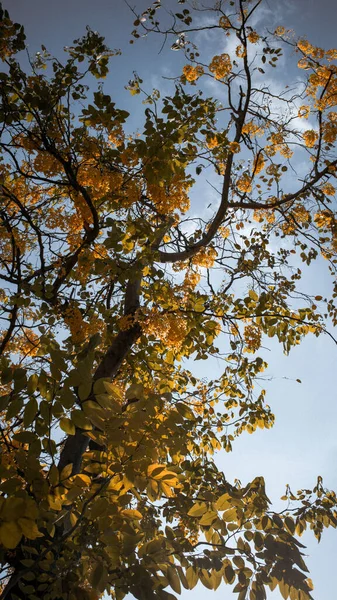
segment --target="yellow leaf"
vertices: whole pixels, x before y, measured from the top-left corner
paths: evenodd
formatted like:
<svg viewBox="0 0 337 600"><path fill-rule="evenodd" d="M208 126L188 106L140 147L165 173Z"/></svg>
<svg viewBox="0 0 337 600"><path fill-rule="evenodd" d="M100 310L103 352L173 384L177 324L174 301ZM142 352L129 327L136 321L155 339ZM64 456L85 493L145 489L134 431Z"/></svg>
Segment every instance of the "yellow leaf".
<svg viewBox="0 0 337 600"><path fill-rule="evenodd" d="M156 478L161 472L166 470L166 466L161 464L155 463L156 464L149 465L147 469L147 473L148 477L152 477Z"/></svg>
<svg viewBox="0 0 337 600"><path fill-rule="evenodd" d="M172 472L167 471L163 473L159 479L164 482L173 487L178 487L179 481L176 474Z"/></svg>
<svg viewBox="0 0 337 600"><path fill-rule="evenodd" d="M176 568L180 578L180 580L182 584L185 589L189 589L189 586L184 572L181 566L177 566Z"/></svg>
<svg viewBox="0 0 337 600"><path fill-rule="evenodd" d="M34 500L33 500L29 498L29 499L26 500L25 505L23 516L27 517L31 519L36 520L38 516L39 512Z"/></svg>
<svg viewBox="0 0 337 600"><path fill-rule="evenodd" d="M93 571L91 578L92 587L96 590L101 593L104 591L106 584L108 576L105 566L100 562L99 562L96 567Z"/></svg>
<svg viewBox="0 0 337 600"><path fill-rule="evenodd" d="M91 480L89 476L82 474L77 474L74 478L74 484L80 487L86 487L90 485L91 484Z"/></svg>
<svg viewBox="0 0 337 600"><path fill-rule="evenodd" d="M108 394L120 402L123 401L123 396L121 390L115 385L110 382L104 381L103 380L103 384L105 389Z"/></svg>
<svg viewBox="0 0 337 600"><path fill-rule="evenodd" d="M85 401L82 405L84 411L94 426L104 431L104 423L105 415L106 411L96 402L90 401Z"/></svg>
<svg viewBox="0 0 337 600"><path fill-rule="evenodd" d="M250 298L254 301L257 301L259 297L257 293L254 290L250 289L248 293Z"/></svg>
<svg viewBox="0 0 337 600"><path fill-rule="evenodd" d="M60 427L66 434L71 435L75 435L76 430L75 427L74 423L71 420L71 419L65 417L61 417L59 422L60 426Z"/></svg>
<svg viewBox="0 0 337 600"><path fill-rule="evenodd" d="M74 464L70 463L63 468L60 475L60 481L63 481L67 479L71 476L73 467L73 465Z"/></svg>
<svg viewBox="0 0 337 600"><path fill-rule="evenodd" d="M285 517L285 523L286 527L292 535L294 534L295 530L295 525L294 520L290 517L286 516L288 517Z"/></svg>
<svg viewBox="0 0 337 600"><path fill-rule="evenodd" d="M314 586L312 580L309 578L307 578L306 581L307 584L310 589L313 590L314 588Z"/></svg>
<svg viewBox="0 0 337 600"><path fill-rule="evenodd" d="M33 540L44 535L39 532L39 531L35 522L31 519L24 517L18 519L18 524L20 527L24 536L29 539Z"/></svg>
<svg viewBox="0 0 337 600"><path fill-rule="evenodd" d="M288 584L285 583L282 579L279 583L279 589L281 594L284 599L285 600L287 600L289 593L289 588Z"/></svg>
<svg viewBox="0 0 337 600"><path fill-rule="evenodd" d="M75 426L81 428L79 429L87 430L91 430L92 426L88 418L84 415L83 411L78 409L74 409L71 414L71 419Z"/></svg>
<svg viewBox="0 0 337 600"><path fill-rule="evenodd" d="M8 521L14 521L24 514L25 508L25 501L21 498L12 497L6 499L1 511L1 519Z"/></svg>
<svg viewBox="0 0 337 600"><path fill-rule="evenodd" d="M69 516L70 522L72 526L76 525L76 524L78 520L78 518L72 511Z"/></svg>
<svg viewBox="0 0 337 600"><path fill-rule="evenodd" d="M18 524L14 521L7 522L3 522L0 527L0 541L2 545L6 548L10 549L14 549L19 543L21 539L22 535L21 529Z"/></svg>
<svg viewBox="0 0 337 600"><path fill-rule="evenodd" d="M233 521L237 519L237 513L235 508L230 508L232 509L227 510L223 513L222 517L225 522L229 522Z"/></svg>
<svg viewBox="0 0 337 600"><path fill-rule="evenodd" d="M158 498L159 494L159 484L158 482L154 480L150 480L148 485L147 488L147 494L151 501L155 501Z"/></svg>
<svg viewBox="0 0 337 600"><path fill-rule="evenodd" d="M125 509L121 511L121 514L127 518L133 519L137 519L138 520L142 518L142 514L137 510L133 509Z"/></svg>
<svg viewBox="0 0 337 600"><path fill-rule="evenodd" d="M127 400L134 398L142 399L144 395L144 387L142 384L138 383L136 384L132 384L126 391L125 396Z"/></svg>
<svg viewBox="0 0 337 600"><path fill-rule="evenodd" d="M191 590L195 587L198 582L198 575L196 569L195 569L191 566L189 566L186 571L186 579L188 583L190 591Z"/></svg>
<svg viewBox="0 0 337 600"><path fill-rule="evenodd" d="M231 496L227 493L225 493L216 501L215 506L216 510L221 511L223 511L231 507Z"/></svg>
<svg viewBox="0 0 337 600"><path fill-rule="evenodd" d="M49 507L54 510L61 510L62 508L62 500L53 495L49 495L47 496Z"/></svg>
<svg viewBox="0 0 337 600"><path fill-rule="evenodd" d="M176 404L176 408L181 415L185 418L189 420L195 420L195 416L193 412L190 407L183 403L179 402Z"/></svg>
<svg viewBox="0 0 337 600"><path fill-rule="evenodd" d="M52 486L56 486L59 482L59 472L55 464L53 464L50 469L48 477L50 482Z"/></svg>
<svg viewBox="0 0 337 600"><path fill-rule="evenodd" d="M180 580L177 573L175 568L172 566L168 566L166 576L171 587L177 594L181 594L181 587Z"/></svg>
<svg viewBox="0 0 337 600"><path fill-rule="evenodd" d="M163 543L163 538L159 538L151 540L147 544L147 554L154 554L158 552L162 549Z"/></svg>
<svg viewBox="0 0 337 600"><path fill-rule="evenodd" d="M197 502L188 512L187 514L192 517L197 517L201 516L207 511L207 507L206 503L202 502L203 503Z"/></svg>
<svg viewBox="0 0 337 600"><path fill-rule="evenodd" d="M159 486L165 496L169 497L173 497L175 494L175 493L170 486L163 481L160 481Z"/></svg>
<svg viewBox="0 0 337 600"><path fill-rule="evenodd" d="M211 590L213 589L213 583L211 575L208 573L206 569L202 569L200 573L200 580L203 585L207 588Z"/></svg>
<svg viewBox="0 0 337 600"><path fill-rule="evenodd" d="M199 522L200 525L207 526L212 524L217 518L217 513L214 511L209 511L203 515Z"/></svg>

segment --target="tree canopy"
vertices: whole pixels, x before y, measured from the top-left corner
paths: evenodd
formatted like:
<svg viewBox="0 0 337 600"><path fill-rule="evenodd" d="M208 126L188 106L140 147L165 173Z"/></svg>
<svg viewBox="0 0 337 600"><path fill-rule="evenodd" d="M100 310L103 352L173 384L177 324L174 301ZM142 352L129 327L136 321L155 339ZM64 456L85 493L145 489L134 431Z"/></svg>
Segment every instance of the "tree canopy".
<svg viewBox="0 0 337 600"><path fill-rule="evenodd" d="M301 286L302 269L323 258L334 282L337 262L336 180L337 94L337 49L320 49L281 26L273 32L257 28L261 0L220 1L209 5L169 1L166 13L160 0L140 15L135 12L131 43L141 44L143 35L155 36L185 60L171 83L171 94L162 97L159 90L145 91L141 77L135 73L127 88L144 103L144 119L135 135L128 128L128 115L103 88L118 51L110 49L100 34L88 28L84 36L65 49L65 60L51 56L46 48L27 59L24 29L2 8L0 29L1 81L1 207L0 212L1 282L1 355L0 556L3 569L1 599L58 600L97 599L105 592L120 600L129 592L140 600L174 600L182 587L190 591L198 582L215 591L222 582L231 585L239 600L264 600L268 591L278 587L284 599L307 600L314 597L299 537L308 527L319 540L324 528L337 525L336 493L327 490L319 476L314 489L286 490L284 511L274 512L261 476L245 484L228 481L213 459L219 449L231 452L237 436L273 426L274 416L262 389L254 384L267 368L262 351L263 339L276 338L288 354L305 336L326 334L326 318L336 325L336 283L330 297L306 295ZM224 366L220 377L201 380L191 362L220 356ZM280 92L277 74L285 56L301 70ZM206 180L216 205L213 215L207 209Z"/></svg>

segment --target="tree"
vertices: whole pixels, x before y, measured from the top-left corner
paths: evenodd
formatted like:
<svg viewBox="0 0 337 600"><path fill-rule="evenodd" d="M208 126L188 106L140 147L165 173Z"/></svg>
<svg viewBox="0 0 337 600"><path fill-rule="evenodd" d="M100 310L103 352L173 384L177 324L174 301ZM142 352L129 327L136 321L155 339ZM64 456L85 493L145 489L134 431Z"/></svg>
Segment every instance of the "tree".
<svg viewBox="0 0 337 600"><path fill-rule="evenodd" d="M297 537L309 526L319 540L324 527L337 526L337 496L323 487L320 477L312 490L286 491L286 509L278 514L271 508L262 476L245 485L229 483L212 458L221 447L231 452L234 439L243 432L272 427L274 417L262 391L258 394L253 385L268 365L258 354L265 336L278 339L287 354L305 335L325 333L325 316L336 322L335 287L331 300L301 292L299 260L309 266L323 254L333 277L336 273L337 226L334 201L336 172L337 100L337 50L323 50L279 27L274 33L256 32L252 19L262 3L239 0L204 9L178 7L171 22L158 20L159 0L134 21L133 40L142 34L160 35L186 56L185 65L172 84L173 94L161 99L159 92L145 93L138 74L129 84L130 93L142 96L146 106L142 134L128 134L126 111L118 108L102 86L113 54L99 34L90 30L66 50L66 62L52 57L44 46L24 69L19 61L26 42L23 27L12 22L7 12L1 9L1 113L2 180L1 215L2 341L0 552L3 570L2 599L55 599L98 598L106 591L120 600L130 591L136 598L172 600L182 587L192 589L198 581L211 590L222 583L233 584L239 599L266 599L266 589L279 588L284 598L309 600L312 588ZM301 83L280 93L264 83L265 75L276 68L283 50L300 60ZM202 360L221 355L225 364L222 376L206 383L190 371L186 359ZM206 175L217 193L217 209L209 220L192 187ZM196 45L200 31L212 32L212 43L200 54ZM203 81L207 79L226 102L204 96ZM233 54L215 52L227 39L238 40ZM92 77L99 82L93 90L87 86ZM295 174L300 160L305 175Z"/></svg>

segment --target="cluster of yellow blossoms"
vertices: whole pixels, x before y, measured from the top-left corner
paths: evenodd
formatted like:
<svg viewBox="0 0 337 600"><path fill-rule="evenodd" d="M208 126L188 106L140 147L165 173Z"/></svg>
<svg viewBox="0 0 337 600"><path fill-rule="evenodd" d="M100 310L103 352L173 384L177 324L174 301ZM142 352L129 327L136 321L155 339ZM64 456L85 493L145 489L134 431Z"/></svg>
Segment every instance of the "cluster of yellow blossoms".
<svg viewBox="0 0 337 600"><path fill-rule="evenodd" d="M265 221L270 224L274 223L276 219L274 210L272 209L257 209L259 210L254 210L253 215L254 222L255 221L261 223Z"/></svg>
<svg viewBox="0 0 337 600"><path fill-rule="evenodd" d="M245 351L250 353L254 353L260 348L261 344L261 338L262 334L261 330L259 326L255 324L245 326L244 331Z"/></svg>
<svg viewBox="0 0 337 600"><path fill-rule="evenodd" d="M228 146L229 151L234 154L236 154L240 152L241 148L239 143L237 142L230 142Z"/></svg>
<svg viewBox="0 0 337 600"><path fill-rule="evenodd" d="M285 141L284 133L280 132L275 132L270 135L269 139L270 143L269 145L265 146L265 153L269 156L275 156L276 152L280 152L281 155L286 158L290 158L293 156L293 152Z"/></svg>
<svg viewBox="0 0 337 600"><path fill-rule="evenodd" d="M219 26L224 29L227 29L231 27L231 24L227 16L224 15L220 17L219 22Z"/></svg>
<svg viewBox="0 0 337 600"><path fill-rule="evenodd" d="M310 106L306 105L302 105L298 110L298 117L308 119L308 118L310 114Z"/></svg>
<svg viewBox="0 0 337 600"><path fill-rule="evenodd" d="M291 213L295 219L298 223L308 223L310 219L310 214L308 210L302 205L297 205L292 209Z"/></svg>
<svg viewBox="0 0 337 600"><path fill-rule="evenodd" d="M41 173L48 177L52 177L59 173L62 169L60 162L53 156L48 153L44 152L37 152L37 153L34 159L33 165L35 170L39 173Z"/></svg>
<svg viewBox="0 0 337 600"><path fill-rule="evenodd" d="M238 45L236 48L236 56L239 58L243 58L247 55L246 50L243 45Z"/></svg>
<svg viewBox="0 0 337 600"><path fill-rule="evenodd" d="M323 211L316 213L314 217L314 220L317 226L321 229L330 229L334 226L335 222L334 216L331 212L327 210L323 210Z"/></svg>
<svg viewBox="0 0 337 600"><path fill-rule="evenodd" d="M33 357L37 355L39 348L40 343L39 336L33 331L29 328L23 328L22 333L18 334L13 340L10 345L10 351L15 354L25 357Z"/></svg>
<svg viewBox="0 0 337 600"><path fill-rule="evenodd" d="M255 157L253 165L253 171L254 175L258 174L264 169L265 165L265 159L262 153L260 153Z"/></svg>
<svg viewBox="0 0 337 600"><path fill-rule="evenodd" d="M119 319L118 324L119 330L124 331L126 331L130 329L134 324L136 319L135 315L124 315Z"/></svg>
<svg viewBox="0 0 337 600"><path fill-rule="evenodd" d="M323 138L326 143L333 143L336 141L337 135L337 122L332 121L324 122ZM333 114L337 114L337 113L330 113Z"/></svg>
<svg viewBox="0 0 337 600"><path fill-rule="evenodd" d="M303 133L303 139L306 146L306 147L310 148L314 147L318 139L318 134L313 130L308 130Z"/></svg>
<svg viewBox="0 0 337 600"><path fill-rule="evenodd" d="M100 200L103 197L110 192L117 193L120 189L123 182L123 175L117 171L106 170L99 168L95 159L88 159L86 162L82 163L78 173L78 180L79 184L85 187L89 187L91 192L91 196L94 201Z"/></svg>
<svg viewBox="0 0 337 600"><path fill-rule="evenodd" d="M183 286L184 288L193 289L196 287L199 282L201 278L201 274L197 272L190 269L186 271L184 279Z"/></svg>
<svg viewBox="0 0 337 600"><path fill-rule="evenodd" d="M217 256L217 252L214 247L208 246L210 247L205 247L200 249L196 255L192 259L192 263L205 268L211 268L214 264L215 260Z"/></svg>
<svg viewBox="0 0 337 600"><path fill-rule="evenodd" d="M9 18L3 17L0 23L0 60L4 61L15 53L12 47L12 42L11 38L16 37L17 31L15 25Z"/></svg>
<svg viewBox="0 0 337 600"><path fill-rule="evenodd" d="M165 343L165 345L171 348L179 349L184 341L188 332L186 320L182 316L175 314L164 314L155 309L153 309L142 324L144 332L155 337Z"/></svg>
<svg viewBox="0 0 337 600"><path fill-rule="evenodd" d="M286 32L286 30L284 26L279 26L275 29L274 34L277 36L283 36Z"/></svg>
<svg viewBox="0 0 337 600"><path fill-rule="evenodd" d="M96 315L91 316L89 323L85 322L79 307L69 305L65 312L64 319L65 324L69 327L73 344L80 344L87 340L95 333L100 333L103 337L106 332L106 323Z"/></svg>
<svg viewBox="0 0 337 600"><path fill-rule="evenodd" d="M56 203L54 206L49 206L45 214L45 222L48 229L53 230L59 228L63 231L70 229L67 225L67 218L64 213L65 207Z"/></svg>
<svg viewBox="0 0 337 600"><path fill-rule="evenodd" d="M134 179L131 179L122 189L119 196L122 200L122 204L123 208L128 208L134 204L134 203L139 201L142 193L141 188L141 183Z"/></svg>
<svg viewBox="0 0 337 600"><path fill-rule="evenodd" d="M324 58L325 53L323 49L313 46L311 43L304 39L302 39L298 41L297 46L300 51L307 56L320 60L320 59Z"/></svg>
<svg viewBox="0 0 337 600"><path fill-rule="evenodd" d="M331 107L336 106L337 102L336 98L337 96L337 67L333 65L330 67L318 67L314 73L309 76L309 85L307 89L307 94L315 98L315 107L321 111ZM322 97L321 88L325 89Z"/></svg>
<svg viewBox="0 0 337 600"><path fill-rule="evenodd" d="M321 188L322 192L326 195L331 196L335 195L336 191L335 187L330 183L325 183Z"/></svg>
<svg viewBox="0 0 337 600"><path fill-rule="evenodd" d="M281 146L279 150L280 154L285 158L290 159L293 155L294 153L286 143L282 145Z"/></svg>
<svg viewBox="0 0 337 600"><path fill-rule="evenodd" d="M250 43L256 43L258 42L260 38L259 34L255 31L251 31L248 35L247 37Z"/></svg>
<svg viewBox="0 0 337 600"><path fill-rule="evenodd" d="M286 222L282 223L281 228L284 234L292 234L296 230L297 224L304 224L310 222L310 214L308 210L302 205L298 204L291 209L291 212L289 212L288 219Z"/></svg>
<svg viewBox="0 0 337 600"><path fill-rule="evenodd" d="M191 82L196 81L199 77L203 75L204 71L204 70L201 66L197 66L195 67L191 65L185 65L183 68L183 74L187 80L187 81Z"/></svg>
<svg viewBox="0 0 337 600"><path fill-rule="evenodd" d="M12 257L13 250L11 238L10 233L5 231L2 229L1 233L0 244L0 250L2 261L11 261Z"/></svg>
<svg viewBox="0 0 337 600"><path fill-rule="evenodd" d="M219 80L224 78L230 74L232 67L232 65L229 54L224 53L224 54L214 56L209 66L209 70L213 73L215 78Z"/></svg>
<svg viewBox="0 0 337 600"><path fill-rule="evenodd" d="M230 231L229 227L220 226L218 230L219 235L224 239L227 239L230 235Z"/></svg>
<svg viewBox="0 0 337 600"><path fill-rule="evenodd" d="M236 183L236 186L239 191L243 193L250 193L252 190L252 181L250 175L246 173L245 173L240 177L239 177Z"/></svg>
<svg viewBox="0 0 337 600"><path fill-rule="evenodd" d="M307 95L315 98L315 109L322 110L336 105L337 81L337 69L335 65L331 65L317 64L317 61L321 61L324 59L329 63L337 59L337 49L331 49L326 51L321 48L314 46L304 39L297 42L297 48L305 55L298 61L298 67L302 69L312 69L314 72L309 76L307 92ZM324 89L323 95L320 88ZM314 62L310 60L314 58Z"/></svg>
<svg viewBox="0 0 337 600"><path fill-rule="evenodd" d="M283 148L285 142L283 133L279 132L276 132L271 134L269 139L272 147L272 151L271 149L267 152L269 156L274 155L277 151L281 151Z"/></svg>
<svg viewBox="0 0 337 600"><path fill-rule="evenodd" d="M188 191L192 184L192 182L175 175L168 185L153 183L148 183L147 189L149 198L151 199L161 213L165 214L169 214L177 210L184 213L190 208L190 201L188 195Z"/></svg>
<svg viewBox="0 0 337 600"><path fill-rule="evenodd" d="M83 319L82 314L79 308L74 306L69 306L66 310L64 320L68 326L70 330L72 339L75 344L83 342L86 338L86 324Z"/></svg>
<svg viewBox="0 0 337 600"><path fill-rule="evenodd" d="M219 144L217 137L215 135L213 136L208 138L206 142L207 147L210 149L212 149L218 146Z"/></svg>
<svg viewBox="0 0 337 600"><path fill-rule="evenodd" d="M121 124L116 124L113 129L109 132L108 137L109 142L117 147L121 146L124 143L125 135Z"/></svg>
<svg viewBox="0 0 337 600"><path fill-rule="evenodd" d="M259 135L263 135L264 133L264 129L257 124L252 120L245 122L242 128L242 133L248 134L251 136Z"/></svg>

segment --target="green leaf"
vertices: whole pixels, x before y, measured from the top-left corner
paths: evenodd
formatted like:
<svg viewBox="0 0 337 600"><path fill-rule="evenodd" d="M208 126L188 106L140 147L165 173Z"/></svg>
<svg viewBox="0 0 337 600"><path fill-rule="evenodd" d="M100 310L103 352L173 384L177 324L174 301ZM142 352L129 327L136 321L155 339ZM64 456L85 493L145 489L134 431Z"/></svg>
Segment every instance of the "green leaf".
<svg viewBox="0 0 337 600"><path fill-rule="evenodd" d="M224 579L226 583L232 584L234 581L235 577L235 573L231 565L229 564L225 567L224 574Z"/></svg>
<svg viewBox="0 0 337 600"><path fill-rule="evenodd" d="M64 417L62 417L59 422L60 426L61 429L68 435L75 435L76 431L75 425L71 419Z"/></svg>
<svg viewBox="0 0 337 600"><path fill-rule="evenodd" d="M189 420L195 420L196 418L193 412L190 407L183 403L179 402L175 405L179 413L180 414L185 418Z"/></svg>
<svg viewBox="0 0 337 600"><path fill-rule="evenodd" d="M80 400L82 401L86 400L89 396L91 392L92 388L92 383L91 381L89 382L82 382L78 387L78 395Z"/></svg>
<svg viewBox="0 0 337 600"><path fill-rule="evenodd" d="M24 421L24 425L25 427L29 427L33 422L37 414L38 408L37 399L36 401L35 397L31 397L25 407L23 421Z"/></svg>
<svg viewBox="0 0 337 600"><path fill-rule="evenodd" d="M58 485L59 481L59 473L58 469L55 464L53 464L50 469L48 477L49 477L49 480L52 486L54 486Z"/></svg>
<svg viewBox="0 0 337 600"><path fill-rule="evenodd" d="M71 413L71 419L75 426L79 428L84 430L89 431L92 429L92 425L90 421L85 415L83 411L78 409L74 409Z"/></svg>
<svg viewBox="0 0 337 600"><path fill-rule="evenodd" d="M0 542L5 548L12 549L16 548L20 541L22 537L22 533L20 528L18 524L14 521L10 521L8 522L3 522L0 526Z"/></svg>
<svg viewBox="0 0 337 600"><path fill-rule="evenodd" d="M38 375L34 373L29 378L27 384L27 391L29 395L31 395L36 391L38 384Z"/></svg>

